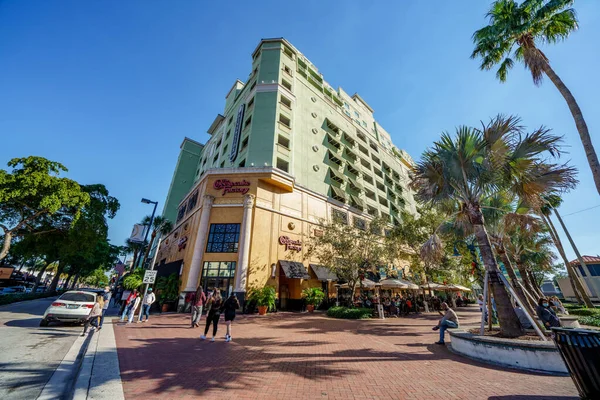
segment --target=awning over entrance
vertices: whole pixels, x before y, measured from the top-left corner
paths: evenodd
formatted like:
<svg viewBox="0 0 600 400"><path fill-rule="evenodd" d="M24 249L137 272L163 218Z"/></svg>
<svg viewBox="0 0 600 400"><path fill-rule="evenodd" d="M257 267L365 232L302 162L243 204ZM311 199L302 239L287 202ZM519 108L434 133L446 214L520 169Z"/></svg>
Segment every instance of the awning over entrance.
<svg viewBox="0 0 600 400"><path fill-rule="evenodd" d="M299 262L296 262L284 260L279 260L279 263L286 277L292 279L310 279L310 277L307 270L303 264Z"/></svg>
<svg viewBox="0 0 600 400"><path fill-rule="evenodd" d="M328 268L324 266L315 264L309 264L311 268L314 272L319 280L324 281L338 281L338 278L335 273L334 273Z"/></svg>

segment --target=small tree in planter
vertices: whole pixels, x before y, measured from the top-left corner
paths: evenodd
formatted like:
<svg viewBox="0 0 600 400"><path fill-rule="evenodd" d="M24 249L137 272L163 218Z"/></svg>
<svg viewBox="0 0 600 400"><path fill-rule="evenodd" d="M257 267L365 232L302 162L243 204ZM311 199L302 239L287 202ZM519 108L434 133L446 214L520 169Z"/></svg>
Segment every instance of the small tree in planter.
<svg viewBox="0 0 600 400"><path fill-rule="evenodd" d="M157 281L156 285L159 296L159 304L161 304L161 311L164 312L168 311L169 307L169 303L177 301L179 294L179 289L180 283L177 274L173 273L168 277L160 277Z"/></svg>
<svg viewBox="0 0 600 400"><path fill-rule="evenodd" d="M307 306L308 312L312 313L316 307L317 307L321 304L325 297L325 293L319 288L314 287L312 288L307 288L303 290L302 295L305 299Z"/></svg>
<svg viewBox="0 0 600 400"><path fill-rule="evenodd" d="M275 310L276 293L275 288L270 286L264 286L266 287L253 289L249 297L250 302L255 302L258 308L259 315L265 315L268 310Z"/></svg>

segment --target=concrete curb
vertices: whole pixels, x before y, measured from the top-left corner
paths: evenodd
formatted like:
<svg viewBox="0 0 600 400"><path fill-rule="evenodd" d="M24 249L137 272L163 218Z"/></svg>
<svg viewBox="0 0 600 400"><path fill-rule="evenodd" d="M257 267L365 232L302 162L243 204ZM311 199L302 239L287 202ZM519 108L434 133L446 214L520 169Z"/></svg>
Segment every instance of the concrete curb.
<svg viewBox="0 0 600 400"><path fill-rule="evenodd" d="M113 325L113 320L117 320L117 318L105 318L103 329L96 332L85 354L79 375L75 383L73 397L74 400L96 400L102 399L119 400L124 399L124 395L120 372L116 343Z"/></svg>
<svg viewBox="0 0 600 400"><path fill-rule="evenodd" d="M79 335L49 380L36 400L40 400L71 399L73 388L82 364L85 354L92 339L93 335L88 335L83 337Z"/></svg>

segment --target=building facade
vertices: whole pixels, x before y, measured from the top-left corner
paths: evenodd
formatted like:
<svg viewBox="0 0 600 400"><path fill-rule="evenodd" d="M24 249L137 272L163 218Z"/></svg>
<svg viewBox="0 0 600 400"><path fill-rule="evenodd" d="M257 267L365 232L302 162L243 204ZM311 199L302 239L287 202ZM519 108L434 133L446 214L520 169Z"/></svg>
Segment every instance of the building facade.
<svg viewBox="0 0 600 400"><path fill-rule="evenodd" d="M574 268L576 275L581 282L584 289L592 300L596 301L600 300L600 256L594 256L584 255L582 258L586 266L581 265L578 259L570 261L570 263ZM571 299L575 299L575 294L568 278L556 279L565 298Z"/></svg>
<svg viewBox="0 0 600 400"><path fill-rule="evenodd" d="M237 80L227 94L223 114L217 115L207 132L212 136L204 145L192 141L198 151L196 163L187 162L184 143L168 196L164 216L173 217L173 203L178 203L174 230L162 240L156 259L158 265L180 271L182 292L193 291L199 284L205 288L219 287L224 292L237 292L241 297L250 288L268 284L276 287L282 308L297 307L303 287L321 286L331 292L333 276L319 267L318 260L307 259L303 245L307 238L318 233L320 220L338 217L359 228L365 228L372 217L383 217L391 225L401 223L400 211L416 212L413 194L408 188L408 174L412 161L407 153L392 144L390 136L374 119L373 110L358 94L349 95L340 88L336 91L326 82L315 66L285 39L264 39L253 52L251 72L246 83ZM192 183L187 187L180 180L191 176Z"/></svg>

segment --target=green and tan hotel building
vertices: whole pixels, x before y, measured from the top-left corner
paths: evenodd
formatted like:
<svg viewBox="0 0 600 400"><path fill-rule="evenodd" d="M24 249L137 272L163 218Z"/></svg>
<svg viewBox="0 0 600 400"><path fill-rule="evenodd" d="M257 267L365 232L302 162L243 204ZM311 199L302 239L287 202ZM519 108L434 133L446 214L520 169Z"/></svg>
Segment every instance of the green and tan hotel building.
<svg viewBox="0 0 600 400"><path fill-rule="evenodd" d="M223 113L217 115L208 130L210 138L204 145L185 137L162 214L176 223L174 230L161 241L156 260L159 270L179 270L182 292L193 291L200 285L206 288L219 287L224 292L236 292L241 298L252 287L270 285L276 288L281 308L297 308L304 287L321 286L333 293L331 286L336 277L319 266L318 260L306 257L304 244L309 236L319 234L319 221L336 216L360 228L365 228L368 220L376 216L385 217L391 225L401 223L400 210L416 212L413 194L408 188L408 172L412 162L408 154L394 146L388 133L374 120L374 111L359 94L350 95L340 88L336 90L331 87L313 64L284 38L262 40L252 54L251 74L245 82L237 80L227 93Z"/></svg>

